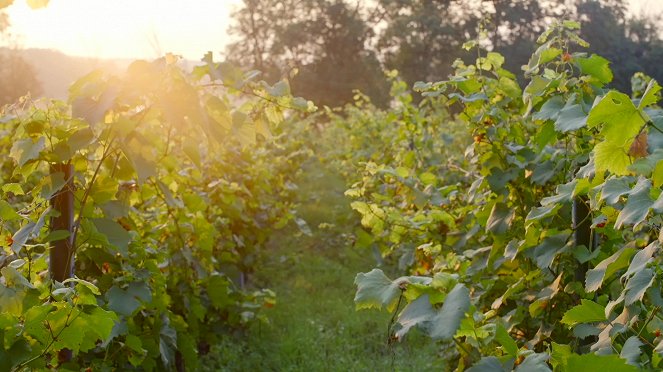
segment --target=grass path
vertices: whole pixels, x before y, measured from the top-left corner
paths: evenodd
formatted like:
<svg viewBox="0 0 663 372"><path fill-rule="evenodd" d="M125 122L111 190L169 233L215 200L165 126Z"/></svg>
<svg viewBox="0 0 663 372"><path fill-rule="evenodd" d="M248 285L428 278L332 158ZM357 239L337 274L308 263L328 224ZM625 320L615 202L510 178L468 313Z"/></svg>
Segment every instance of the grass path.
<svg viewBox="0 0 663 372"><path fill-rule="evenodd" d="M301 208L300 213L309 223L313 232L311 237L288 231L272 239L269 257L255 279L257 285L273 289L277 294L277 305L266 312L271 324L256 324L241 336L227 338L222 344L216 346L205 366L211 370L246 371L409 371L442 370L434 343L416 334L406 341L389 348L386 343L387 329L391 315L373 310L356 312L353 301L355 288L353 283L356 273L369 271L376 264L368 252L356 252L350 245L349 235L353 227L353 217L343 193L345 186L341 180L317 164L309 164L300 182Z"/></svg>

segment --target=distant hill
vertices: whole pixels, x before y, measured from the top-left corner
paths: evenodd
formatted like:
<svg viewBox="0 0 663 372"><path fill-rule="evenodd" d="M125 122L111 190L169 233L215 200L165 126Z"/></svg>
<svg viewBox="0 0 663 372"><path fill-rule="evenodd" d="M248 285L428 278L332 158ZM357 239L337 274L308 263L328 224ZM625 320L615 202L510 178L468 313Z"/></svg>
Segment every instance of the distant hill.
<svg viewBox="0 0 663 372"><path fill-rule="evenodd" d="M17 51L25 61L32 65L36 73L38 81L41 83L43 93L38 96L57 99L66 99L68 95L68 89L70 85L78 79L95 70L100 69L112 74L122 74L134 59L107 59L72 56L67 55L57 50L29 48ZM184 69L189 70L200 62L183 59L178 63ZM0 53L5 49L6 48L0 48Z"/></svg>
<svg viewBox="0 0 663 372"><path fill-rule="evenodd" d="M97 69L102 69L110 73L120 73L124 71L131 61L123 59L104 59L69 56L58 51L45 49L25 49L19 51L20 55L34 68L38 79L42 86L42 97L61 99L66 99L69 86L79 78Z"/></svg>

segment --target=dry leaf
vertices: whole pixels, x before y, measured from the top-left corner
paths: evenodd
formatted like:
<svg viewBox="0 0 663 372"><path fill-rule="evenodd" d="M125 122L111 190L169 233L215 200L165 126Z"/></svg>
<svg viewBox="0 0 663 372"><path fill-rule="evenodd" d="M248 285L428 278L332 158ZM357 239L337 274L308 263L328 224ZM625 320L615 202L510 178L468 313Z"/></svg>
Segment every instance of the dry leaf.
<svg viewBox="0 0 663 372"><path fill-rule="evenodd" d="M646 131L642 131L635 139L628 151L628 155L637 159L638 158L646 157L648 154L647 147L648 149L648 136Z"/></svg>

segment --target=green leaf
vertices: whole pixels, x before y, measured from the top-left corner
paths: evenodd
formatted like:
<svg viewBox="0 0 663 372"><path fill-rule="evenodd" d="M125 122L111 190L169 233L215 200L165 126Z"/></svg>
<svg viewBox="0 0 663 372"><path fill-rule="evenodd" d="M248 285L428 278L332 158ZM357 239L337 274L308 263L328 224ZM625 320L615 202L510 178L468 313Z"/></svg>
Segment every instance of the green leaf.
<svg viewBox="0 0 663 372"><path fill-rule="evenodd" d="M601 174L606 170L616 175L626 175L630 174L628 169L631 164L631 160L628 154L630 143L626 144L604 141L595 146L593 151L594 155L595 170L597 174Z"/></svg>
<svg viewBox="0 0 663 372"><path fill-rule="evenodd" d="M559 116L560 112L564 108L565 104L563 97L559 96L554 96L549 99L541 106L540 110L533 115L533 118L537 120L554 120L556 121Z"/></svg>
<svg viewBox="0 0 663 372"><path fill-rule="evenodd" d="M541 205L545 206L558 203L567 203L571 202L575 194L576 185L578 184L578 180L573 180L571 182L557 186L556 189L557 194L556 195L544 198L541 201Z"/></svg>
<svg viewBox="0 0 663 372"><path fill-rule="evenodd" d="M20 184L16 183L7 183L9 184L4 184L2 187L2 191L6 193L12 193L15 195L25 195L25 194Z"/></svg>
<svg viewBox="0 0 663 372"><path fill-rule="evenodd" d="M402 277L392 281L379 269L374 269L367 273L358 273L355 279L355 283L357 286L357 291L354 299L357 309L366 309L370 308L385 309L389 309L393 307L401 291L401 286L405 286L409 281L408 277Z"/></svg>
<svg viewBox="0 0 663 372"><path fill-rule="evenodd" d="M578 371L599 371L622 372L636 372L640 370L638 368L627 364L615 354L609 355L585 354L581 355L573 354L567 360L567 365L565 371L569 372Z"/></svg>
<svg viewBox="0 0 663 372"><path fill-rule="evenodd" d="M550 357L550 355L546 353L535 353L527 356L524 360L515 370L517 372L532 372L547 371L551 371L547 363L547 362Z"/></svg>
<svg viewBox="0 0 663 372"><path fill-rule="evenodd" d="M212 275L208 280L207 287L207 291L209 298L215 308L219 309L223 309L232 304L233 302L229 295L229 284L230 284L226 278L220 275Z"/></svg>
<svg viewBox="0 0 663 372"><path fill-rule="evenodd" d="M0 219L6 221L14 220L16 219L20 219L21 217L14 209L9 203L4 200L0 200Z"/></svg>
<svg viewBox="0 0 663 372"><path fill-rule="evenodd" d="M634 252L633 249L624 248L614 253L614 254L600 262L595 268L588 270L585 283L585 290L588 292L593 292L600 288L605 277L609 277L616 271L629 265L629 261Z"/></svg>
<svg viewBox="0 0 663 372"><path fill-rule="evenodd" d="M604 321L606 320L605 311L604 307L590 300L582 299L581 304L574 307L565 312L561 320L561 323L572 327L579 323L588 323Z"/></svg>
<svg viewBox="0 0 663 372"><path fill-rule="evenodd" d="M64 172L56 172L50 174L42 179L40 183L41 187L40 195L45 199L49 200L65 186L67 182L64 177Z"/></svg>
<svg viewBox="0 0 663 372"><path fill-rule="evenodd" d="M100 292L97 286L92 283L82 279L78 278L69 278L65 280L64 279L63 284L66 284L71 282L82 285L90 290L93 294L98 295L100 295Z"/></svg>
<svg viewBox="0 0 663 372"><path fill-rule="evenodd" d="M452 290L446 297L442 307L432 320L431 328L429 333L432 338L438 340L449 340L454 336L460 325L462 319L469 308L470 304L469 290L464 285L459 283Z"/></svg>
<svg viewBox="0 0 663 372"><path fill-rule="evenodd" d="M513 357L516 357L518 353L518 347L516 343L510 335L504 326L502 322L499 322L497 326L495 336L495 340L503 347L507 354Z"/></svg>
<svg viewBox="0 0 663 372"><path fill-rule="evenodd" d="M494 356L488 356L482 358L476 363L471 367L467 369L467 372L505 372L507 371L498 358Z"/></svg>
<svg viewBox="0 0 663 372"><path fill-rule="evenodd" d="M424 294L408 304L403 310L399 316L397 322L399 328L395 334L395 338L402 339L407 334L412 327L419 326L425 326L425 324L431 321L435 315L435 311L430 302L429 294Z"/></svg>
<svg viewBox="0 0 663 372"><path fill-rule="evenodd" d="M557 131L563 133L571 131L577 130L586 126L588 116L581 105L577 104L571 104L570 106L567 102L567 105L561 110L557 119L554 124Z"/></svg>
<svg viewBox="0 0 663 372"><path fill-rule="evenodd" d="M549 205L545 206L532 208L526 217L526 221L538 220L552 215L559 209L559 205Z"/></svg>
<svg viewBox="0 0 663 372"><path fill-rule="evenodd" d="M109 219L103 218L98 219L93 219L92 221L95 227L101 234L105 235L109 243L118 248L125 251L128 247L128 245L131 241L131 236L121 225L114 221Z"/></svg>
<svg viewBox="0 0 663 372"><path fill-rule="evenodd" d="M631 190L630 183L631 177L616 177L612 176L605 181L602 190L600 200L605 200L607 204L615 206L614 205L618 203L621 196L628 194Z"/></svg>
<svg viewBox="0 0 663 372"><path fill-rule="evenodd" d="M18 164L18 167L21 167L31 160L37 159L40 153L45 147L45 137L40 137L35 143L32 138L27 138L15 141L10 151L9 156L15 160Z"/></svg>
<svg viewBox="0 0 663 372"><path fill-rule="evenodd" d="M625 342L620 353L620 358L626 360L626 363L638 367L641 353L640 347L644 345L639 339L638 336L631 336Z"/></svg>
<svg viewBox="0 0 663 372"><path fill-rule="evenodd" d="M620 92L610 91L596 103L590 112L587 122L588 127L592 128L602 124L601 133L605 139L594 148L596 173L600 173L606 170L618 175L627 175L630 158L628 154L631 145L645 123L643 115L635 106L628 96Z"/></svg>
<svg viewBox="0 0 663 372"><path fill-rule="evenodd" d="M44 240L44 242L51 242L56 241L63 240L69 237L72 234L67 230L57 230L49 232L49 233Z"/></svg>
<svg viewBox="0 0 663 372"><path fill-rule="evenodd" d="M37 223L30 221L27 223L12 236L12 243L11 248L14 253L18 255L20 252L23 246L27 241L30 237L34 230Z"/></svg>
<svg viewBox="0 0 663 372"><path fill-rule="evenodd" d="M638 251L633 258L631 262L627 271L622 275L622 280L644 269L651 260L653 256L661 247L661 243L657 240L656 240L643 249Z"/></svg>
<svg viewBox="0 0 663 372"><path fill-rule="evenodd" d="M657 103L660 98L659 93L662 87L653 79L649 82L645 91L642 96L638 105L638 109L642 109L653 104Z"/></svg>
<svg viewBox="0 0 663 372"><path fill-rule="evenodd" d="M550 361L555 371L566 371L567 363L568 358L573 354L570 345L562 344L558 344L552 341L552 351Z"/></svg>
<svg viewBox="0 0 663 372"><path fill-rule="evenodd" d="M651 181L643 178L639 180L635 187L631 190L626 204L620 213L615 223L615 229L619 229L626 225L636 225L645 220L651 207L652 207L655 201L650 198Z"/></svg>
<svg viewBox="0 0 663 372"><path fill-rule="evenodd" d="M555 256L571 243L569 240L569 233L562 233L551 236L545 237L542 243L537 246L531 253L536 262L538 267L542 269L549 268L554 260Z"/></svg>
<svg viewBox="0 0 663 372"><path fill-rule="evenodd" d="M642 270L637 272L634 276L630 278L626 285L625 290L624 305L628 306L636 302L641 300L644 295L646 291L653 283L655 276L653 270L646 268Z"/></svg>
<svg viewBox="0 0 663 372"><path fill-rule="evenodd" d="M593 53L590 57L578 57L574 59L580 69L582 74L591 76L598 81L605 84L611 82L613 78L613 74L609 66L610 62L606 59Z"/></svg>
<svg viewBox="0 0 663 372"><path fill-rule="evenodd" d="M496 203L493 207L490 215L486 224L486 230L498 235L504 234L508 230L515 215L514 210L510 208L504 203Z"/></svg>
<svg viewBox="0 0 663 372"><path fill-rule="evenodd" d="M108 302L108 308L113 311L121 315L127 316L131 316L140 306L140 302L132 295L126 291L122 289L117 286L113 286L107 291L105 295Z"/></svg>

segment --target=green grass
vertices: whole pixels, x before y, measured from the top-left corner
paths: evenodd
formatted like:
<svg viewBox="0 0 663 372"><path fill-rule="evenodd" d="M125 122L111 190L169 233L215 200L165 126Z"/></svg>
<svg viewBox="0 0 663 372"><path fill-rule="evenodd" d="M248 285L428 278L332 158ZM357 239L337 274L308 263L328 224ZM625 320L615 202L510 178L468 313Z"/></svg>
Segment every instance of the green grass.
<svg viewBox="0 0 663 372"><path fill-rule="evenodd" d="M392 315L374 310L355 311L353 300L355 289L353 282L356 273L369 271L375 264L369 252L357 252L351 247L350 232L354 225L354 218L343 195L344 186L342 181L328 172L321 171L319 164L310 164L300 182L300 194L303 198L300 213L311 225L313 236L309 237L287 231L273 238L268 257L254 279L256 285L271 288L277 293L277 305L265 312L270 324L255 324L240 335L227 336L221 344L215 345L204 363L208 370L247 371L411 371L443 369L443 362L437 354L438 348L431 340L413 331L405 341L387 346L387 329ZM320 229L320 223L334 224Z"/></svg>

